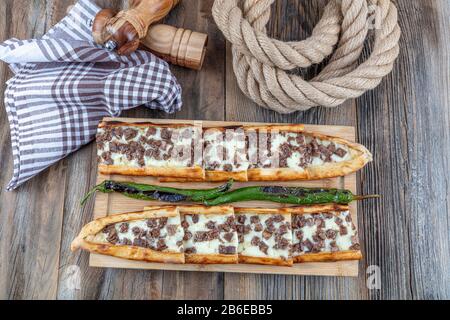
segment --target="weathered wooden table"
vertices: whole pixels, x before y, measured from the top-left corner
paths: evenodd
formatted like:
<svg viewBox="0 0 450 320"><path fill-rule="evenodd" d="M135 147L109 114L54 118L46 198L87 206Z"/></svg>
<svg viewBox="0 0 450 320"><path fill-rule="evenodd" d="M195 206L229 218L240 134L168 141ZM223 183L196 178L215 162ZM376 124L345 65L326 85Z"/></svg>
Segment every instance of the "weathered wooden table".
<svg viewBox="0 0 450 320"><path fill-rule="evenodd" d="M166 19L171 24L209 33L208 52L203 70L196 72L176 67L172 68L183 88L184 109L171 117L194 119L282 122L349 125L356 126L358 139L374 153L375 160L360 173L359 189L363 193L381 193L382 200L360 203L359 227L364 258L360 263L359 278L340 278L122 270L89 268L87 252L70 253L69 244L81 227L92 218L92 204L80 209L79 200L94 183L96 174L95 146L91 144L63 160L13 192L6 192L4 188L13 173L9 128L4 108L0 107L0 299L42 298L47 299L107 299L111 298L154 299L235 299L245 298L268 299L373 299L450 298L450 229L449 225L450 163L450 70L450 2L446 0L397 0L402 30L401 53L393 72L376 90L333 110L320 108L285 116L261 109L244 97L237 87L232 68L229 48L210 15L213 0L184 0ZM67 9L75 0L1 0L0 5L0 41L13 37L24 39L40 36L64 16ZM309 35L326 1L279 0L274 7L270 30L273 35L284 40L297 40ZM369 289L366 285L366 268L372 265L379 266L381 278L380 289ZM123 114L132 117L165 117L165 114L139 108ZM3 84L11 75L6 65L0 64L0 79ZM121 7L121 0L99 1L99 5ZM73 281L75 273L79 275L80 285ZM318 70L311 68L310 75Z"/></svg>

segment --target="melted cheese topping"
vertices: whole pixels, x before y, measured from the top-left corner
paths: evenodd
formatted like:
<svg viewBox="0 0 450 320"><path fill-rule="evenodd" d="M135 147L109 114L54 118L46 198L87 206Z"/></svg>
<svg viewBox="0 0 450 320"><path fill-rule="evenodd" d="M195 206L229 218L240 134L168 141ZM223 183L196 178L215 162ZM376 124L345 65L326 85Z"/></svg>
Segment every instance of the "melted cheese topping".
<svg viewBox="0 0 450 320"><path fill-rule="evenodd" d="M195 224L192 218L194 216L186 214L184 217L185 220L189 225L185 231L191 232L192 236L189 240L184 239L184 247L187 249L191 248L195 248L197 254L219 254L219 246L231 246L235 247L235 254L237 251L237 235L235 231L231 230L233 236L229 242L223 237L227 232L219 232L219 237L216 239L205 241L195 241L195 236L197 232L209 232L212 230L207 227L207 223L211 221L215 223L216 227L227 222L228 217L233 216L233 214L223 214L219 215L209 214L197 214L198 220Z"/></svg>
<svg viewBox="0 0 450 320"><path fill-rule="evenodd" d="M345 145L327 140L318 139L309 134L273 130L269 132L262 130L245 130L242 128L221 130L217 128L202 129L195 126L188 126L177 128L168 128L172 134L171 139L163 139L162 134L164 127L143 127L121 126L122 130L132 129L138 133L129 140L123 135L119 138L113 134L105 141L98 141L98 155L100 163L136 167L183 167L202 166L207 170L235 172L245 171L250 168L289 168L298 171L303 171L309 167L321 166L327 163L337 163L352 160L351 149ZM121 144L127 147L134 143L134 151L138 145L140 151L128 152L118 152L111 149L110 144ZM105 135L106 130L116 130L112 128L98 128L98 136ZM315 149L311 151L313 144Z"/></svg>
<svg viewBox="0 0 450 320"><path fill-rule="evenodd" d="M245 137L245 133L243 129L228 129L224 132L220 130L212 128L204 131L203 136L205 144L204 153L204 167L208 170L212 170L238 172L247 170L249 166L249 162L247 156Z"/></svg>
<svg viewBox="0 0 450 320"><path fill-rule="evenodd" d="M147 240L149 240L151 245L155 245L158 239L164 239L165 243L168 248L161 251L166 252L174 252L178 253L183 252L182 242L184 234L183 230L180 225L180 216L174 216L172 217L168 217L167 223L164 227L160 229L160 233L159 237L155 238L151 238L147 237ZM147 233L152 229L148 227L146 218L141 220L137 220L121 222L114 224L114 228L116 231L119 239L116 245L121 245L124 239L127 239L133 242L133 240L136 236L133 233L133 228L137 227L143 230ZM93 237L92 242L99 243L109 243L107 239L108 234L101 231ZM170 225L176 225L176 232L173 236L169 234L167 228ZM128 223L128 228L127 232L120 232L120 228L123 223Z"/></svg>
<svg viewBox="0 0 450 320"><path fill-rule="evenodd" d="M249 163L251 167L262 168L260 167L276 168L280 167L281 146L286 144L289 145L292 151L291 155L286 160L286 167L299 171L303 171L307 167L320 166L326 163L319 155L315 156L310 156L310 160L306 159L305 153L295 149L301 147L305 148L314 139L311 136L295 132L279 132L273 131L269 133L262 131L258 131L258 146L257 150L254 143L249 145L249 149L252 148L251 154L249 151L249 159L253 160ZM335 146L335 149L342 149L346 154L342 157L334 153L331 156L331 162L340 162L347 161L351 159L350 151L348 147L344 145L326 140L322 140L317 138L315 140L319 146L328 147L332 142ZM299 144L297 138L303 139L303 143ZM302 160L306 165L301 166ZM253 155L258 153L258 158ZM260 161L255 161L257 159Z"/></svg>
<svg viewBox="0 0 450 320"><path fill-rule="evenodd" d="M142 127L122 126L122 130L131 129L136 131L137 135L132 138L127 140L124 134L119 138L112 134L110 139L98 145L98 158L103 162L102 153L111 151L110 143L118 143L128 145L133 142L137 144L142 148L144 155L144 167L182 167L201 166L202 162L201 148L195 147L202 144L201 129L197 127L191 126L176 128L168 128L172 134L170 139L163 139L161 133L164 127L150 127L156 132L149 134L149 127ZM118 152L111 152L112 164L133 167L142 167L136 157L129 159L126 154ZM160 144L156 147L144 141L148 139L156 141ZM98 128L98 135L104 135L106 130L111 130L108 128ZM158 155L152 154L151 150L157 150Z"/></svg>
<svg viewBox="0 0 450 320"><path fill-rule="evenodd" d="M262 257L287 260L290 256L290 249L292 242L292 233L289 227L286 233L281 236L283 238L289 243L286 249L275 248L276 243L275 236L281 225L290 225L290 216L284 215L285 220L278 222L274 222L275 231L269 239L265 239L263 236L263 232L266 228L266 223L269 218L273 218L275 214L264 214L244 213L239 215L246 216L245 221L244 226L250 224L251 229L248 233L243 235L243 242L239 242L238 253L241 255L253 257ZM256 246L251 243L254 237L258 237L263 242L268 245L267 254L260 250L259 246ZM256 231L255 228L256 224L249 221L252 216L258 216L263 228L261 231Z"/></svg>
<svg viewBox="0 0 450 320"><path fill-rule="evenodd" d="M357 238L357 230L351 220L351 216L348 210L341 212L332 212L328 218L326 214L307 214L301 215L307 220L314 221L314 218L319 218L324 220L324 227L322 229L325 233L329 230L333 231L335 235L334 239L328 237L324 240L324 245L320 250L320 252L332 252L332 242L334 247L334 251L342 251L351 250L351 248ZM309 241L313 244L316 244L317 242L314 236L317 235L318 227L316 223L309 223L300 228L294 225L292 232L293 232L293 245L299 244L303 241ZM312 251L305 246L303 246L303 251L299 252L293 251L293 256L301 255ZM302 241L296 237L296 232L301 231L303 235ZM340 226L344 226L347 234L340 234ZM340 220L340 224L336 223Z"/></svg>

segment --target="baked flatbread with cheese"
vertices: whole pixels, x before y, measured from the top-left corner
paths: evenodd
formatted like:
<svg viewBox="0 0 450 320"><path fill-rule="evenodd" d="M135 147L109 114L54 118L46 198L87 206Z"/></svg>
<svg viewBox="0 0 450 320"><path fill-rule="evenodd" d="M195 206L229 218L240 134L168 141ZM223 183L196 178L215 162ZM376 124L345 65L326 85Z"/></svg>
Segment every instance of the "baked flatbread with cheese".
<svg viewBox="0 0 450 320"><path fill-rule="evenodd" d="M72 242L71 247L72 251L82 248L91 252L113 256L127 259L153 262L176 263L184 263L183 232L181 225L180 216L177 207L173 206L166 206L164 207L145 208L143 212L130 213L107 216L93 221L84 226L76 239Z"/></svg>
<svg viewBox="0 0 450 320"><path fill-rule="evenodd" d="M293 240L292 253L294 262L317 262L347 260L358 260L362 258L356 227L353 222L348 206L338 205L315 205L317 206L306 207L286 208L285 210L292 214L292 235Z"/></svg>
<svg viewBox="0 0 450 320"><path fill-rule="evenodd" d="M291 214L280 209L235 208L236 224L239 240L238 254L239 256L239 263L248 263L273 265L292 266L293 262L291 254L292 239L291 224Z"/></svg>
<svg viewBox="0 0 450 320"><path fill-rule="evenodd" d="M247 157L245 131L241 128L203 128L203 135L204 146L203 153L203 163L205 171L205 179L208 181L225 181L231 178L237 181L247 181L247 171L249 164Z"/></svg>
<svg viewBox="0 0 450 320"><path fill-rule="evenodd" d="M347 175L360 169L372 160L372 155L364 146L344 139L305 131L302 125L268 125L266 126L247 126L228 128L203 128L204 148L203 155L204 178L185 178L169 177L161 180L166 181L223 181L233 178L239 181L278 181L301 180L313 180Z"/></svg>
<svg viewBox="0 0 450 320"><path fill-rule="evenodd" d="M158 125L146 123L101 122L98 128L97 137L97 143L99 171L104 174L142 175L149 176L168 176L195 179L204 179L204 171L202 167L201 143L202 139L202 132L201 127L190 125L177 124L167 125Z"/></svg>
<svg viewBox="0 0 450 320"><path fill-rule="evenodd" d="M229 264L238 262L237 251L237 235L235 227L235 220L232 207L228 206L205 207L201 206L180 206L179 209L181 214L182 220L181 224L184 230L184 237L185 259L186 263L215 264Z"/></svg>
<svg viewBox="0 0 450 320"><path fill-rule="evenodd" d="M360 169L366 164L372 160L372 154L363 146L343 139L305 131L299 126L291 126L246 127L247 136L253 136L257 131L256 148L255 143L251 143L247 153L250 162L247 174L249 181L277 181L300 180L313 180L347 175Z"/></svg>

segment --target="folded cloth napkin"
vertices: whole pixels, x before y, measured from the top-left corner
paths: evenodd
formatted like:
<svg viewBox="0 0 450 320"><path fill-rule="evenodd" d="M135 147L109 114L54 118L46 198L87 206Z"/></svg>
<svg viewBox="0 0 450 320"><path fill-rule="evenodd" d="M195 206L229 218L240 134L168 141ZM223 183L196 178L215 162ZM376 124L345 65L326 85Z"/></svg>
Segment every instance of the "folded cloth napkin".
<svg viewBox="0 0 450 320"><path fill-rule="evenodd" d="M67 16L40 39L22 41L10 39L0 45L0 59L8 63L15 76L7 82L5 94L5 106L10 125L14 165L12 178L6 190L14 189L43 170L95 138L97 124L105 115L118 116L121 111L141 105L171 113L181 109L181 88L171 73L166 63L148 52L138 51L128 56L120 56L113 52L108 51L95 44L91 34L90 23L100 9L90 0L80 0L70 11Z"/></svg>

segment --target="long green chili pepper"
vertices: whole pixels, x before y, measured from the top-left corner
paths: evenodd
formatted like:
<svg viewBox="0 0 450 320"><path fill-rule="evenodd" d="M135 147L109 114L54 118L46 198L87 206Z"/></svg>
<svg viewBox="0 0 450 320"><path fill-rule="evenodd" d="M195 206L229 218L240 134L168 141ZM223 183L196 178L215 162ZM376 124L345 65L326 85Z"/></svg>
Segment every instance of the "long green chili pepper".
<svg viewBox="0 0 450 320"><path fill-rule="evenodd" d="M269 186L253 186L251 187L246 187L227 192L211 199L205 200L203 203L208 206L220 205L234 202L258 200L288 204L303 205L324 204L328 203L347 204L355 200L360 200L380 197L376 195L364 196L359 196L353 195L351 191L347 190L332 189L293 187Z"/></svg>
<svg viewBox="0 0 450 320"><path fill-rule="evenodd" d="M171 202L189 201L196 202L203 202L221 195L226 192L231 188L233 181L231 180L225 184L215 188L207 189L182 189L167 187L152 185L132 183L133 182L118 182L109 180L105 180L100 184L96 186L85 196L81 202L82 207L91 195L98 191L105 193L117 192L131 198L143 200L157 200Z"/></svg>

